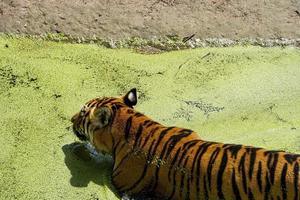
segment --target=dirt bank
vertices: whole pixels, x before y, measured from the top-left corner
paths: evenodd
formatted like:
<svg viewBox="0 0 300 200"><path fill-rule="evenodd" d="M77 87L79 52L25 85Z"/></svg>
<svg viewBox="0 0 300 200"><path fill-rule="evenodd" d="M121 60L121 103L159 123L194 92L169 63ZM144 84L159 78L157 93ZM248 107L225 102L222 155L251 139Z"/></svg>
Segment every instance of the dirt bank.
<svg viewBox="0 0 300 200"><path fill-rule="evenodd" d="M147 1L133 0L101 1L95 0L78 0L70 1L64 0L50 1L28 0L2 0L0 4L0 32L37 34L48 33L62 33L74 36L78 36L120 39L133 36L148 38L155 36L162 36L170 34L175 34L184 37L195 33L197 38L229 38L233 39L248 38L277 38L281 37L288 38L300 38L300 1L294 0L272 0L254 1L232 0L151 0Z"/></svg>

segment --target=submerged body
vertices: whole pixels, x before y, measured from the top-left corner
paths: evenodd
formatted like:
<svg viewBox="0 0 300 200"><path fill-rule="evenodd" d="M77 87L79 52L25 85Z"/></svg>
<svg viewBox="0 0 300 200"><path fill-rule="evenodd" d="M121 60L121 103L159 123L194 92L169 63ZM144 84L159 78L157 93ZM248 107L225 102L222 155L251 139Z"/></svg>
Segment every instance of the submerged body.
<svg viewBox="0 0 300 200"><path fill-rule="evenodd" d="M104 151L111 154L114 160L112 179L113 184L120 194L136 195L141 193L163 199L225 199L229 200L236 199L254 199L258 200L277 199L300 200L300 184L299 175L300 155L276 151L268 151L264 149L240 145L211 142L201 140L198 134L190 130L176 127L166 127L152 120L148 117L134 110L133 107L137 101L136 92L134 88L122 98L97 98L88 102L81 111L72 118L74 132L81 140L87 140L93 144L98 151Z"/></svg>

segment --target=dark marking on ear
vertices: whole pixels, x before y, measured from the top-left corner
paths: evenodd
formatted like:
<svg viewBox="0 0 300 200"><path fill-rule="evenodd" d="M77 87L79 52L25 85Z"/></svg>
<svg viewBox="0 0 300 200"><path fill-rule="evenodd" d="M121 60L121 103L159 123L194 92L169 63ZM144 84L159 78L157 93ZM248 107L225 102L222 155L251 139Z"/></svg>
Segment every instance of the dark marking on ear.
<svg viewBox="0 0 300 200"><path fill-rule="evenodd" d="M137 95L136 88L131 89L124 97L123 96L124 102L127 106L132 107L136 105L137 103Z"/></svg>

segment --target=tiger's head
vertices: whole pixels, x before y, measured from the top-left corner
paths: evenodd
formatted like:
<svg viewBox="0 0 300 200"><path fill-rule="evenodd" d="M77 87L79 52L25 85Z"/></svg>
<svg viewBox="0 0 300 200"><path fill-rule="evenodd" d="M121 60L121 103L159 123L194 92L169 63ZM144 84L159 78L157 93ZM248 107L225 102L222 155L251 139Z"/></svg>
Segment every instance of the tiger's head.
<svg viewBox="0 0 300 200"><path fill-rule="evenodd" d="M119 97L109 97L95 98L85 103L78 113L77 113L70 119L73 124L73 132L81 141L85 141L89 142L93 145L101 140L101 145L98 144L99 150L104 151L108 151L108 144L104 144L110 140L111 125L113 121L116 110L119 107L125 107L132 108L136 105L137 101L137 96L135 87L123 96ZM97 137L97 141L95 141L95 137Z"/></svg>

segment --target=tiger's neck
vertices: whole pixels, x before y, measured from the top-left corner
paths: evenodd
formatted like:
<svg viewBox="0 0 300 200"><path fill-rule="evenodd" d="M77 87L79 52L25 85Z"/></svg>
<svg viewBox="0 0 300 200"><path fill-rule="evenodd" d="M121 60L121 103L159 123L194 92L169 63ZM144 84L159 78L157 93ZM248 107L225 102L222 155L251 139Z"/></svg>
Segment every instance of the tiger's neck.
<svg viewBox="0 0 300 200"><path fill-rule="evenodd" d="M112 145L111 152L113 155L119 153L123 149L131 150L133 151L138 150L142 150L145 146L147 142L147 137L149 140L149 137L153 131L166 127L159 123L140 113L135 111L130 108L124 108L119 111L116 115L112 125L113 129L111 131L113 140Z"/></svg>

